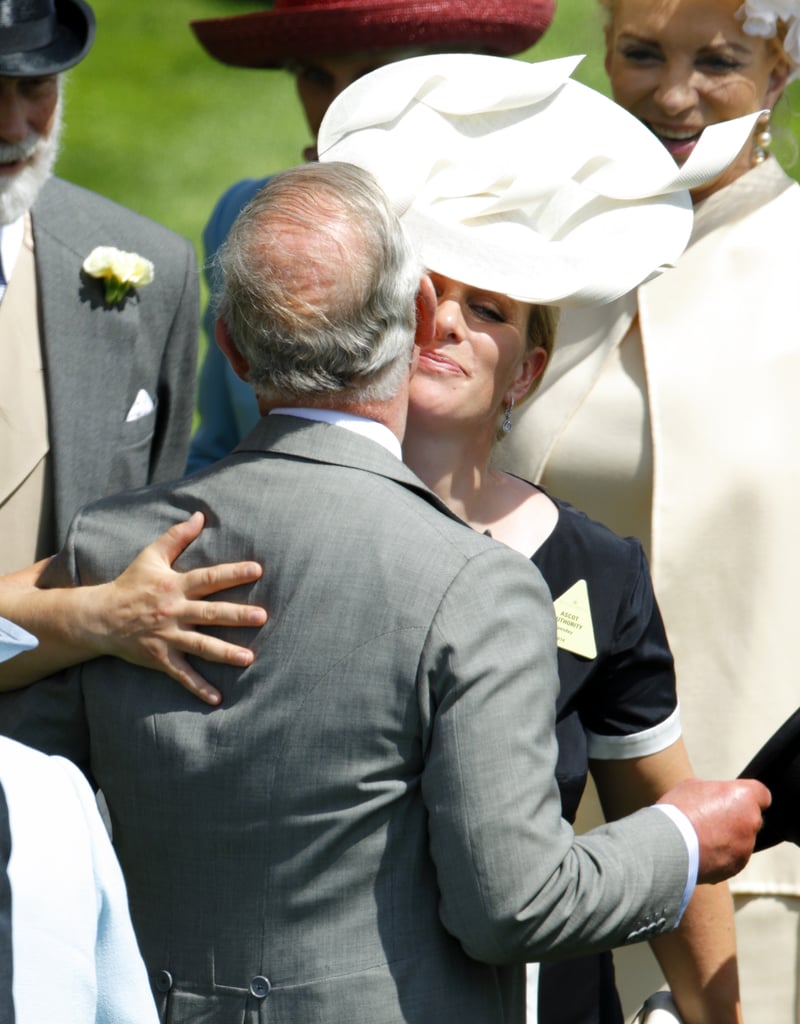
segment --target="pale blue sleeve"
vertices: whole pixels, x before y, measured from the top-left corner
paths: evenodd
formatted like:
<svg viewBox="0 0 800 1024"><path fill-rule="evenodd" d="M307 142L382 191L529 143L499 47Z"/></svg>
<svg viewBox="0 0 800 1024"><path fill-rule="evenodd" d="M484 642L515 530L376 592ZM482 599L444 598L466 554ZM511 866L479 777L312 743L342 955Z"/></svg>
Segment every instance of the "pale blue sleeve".
<svg viewBox="0 0 800 1024"><path fill-rule="evenodd" d="M84 777L72 763L57 756L52 762L59 764L70 779L83 812L90 839L98 912L95 953L97 992L95 1024L157 1024L158 1017L146 970L138 946L129 912L126 888L121 870L96 804L94 795Z"/></svg>

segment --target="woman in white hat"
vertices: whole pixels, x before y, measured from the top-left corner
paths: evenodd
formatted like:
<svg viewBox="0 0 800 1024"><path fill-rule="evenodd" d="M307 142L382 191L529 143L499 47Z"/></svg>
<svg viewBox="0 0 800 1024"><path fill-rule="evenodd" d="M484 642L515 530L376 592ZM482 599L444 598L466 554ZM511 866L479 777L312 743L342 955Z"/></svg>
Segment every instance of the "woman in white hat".
<svg viewBox="0 0 800 1024"><path fill-rule="evenodd" d="M492 468L489 459L497 441L505 438L512 422L511 411L530 397L552 348L557 317L553 308L520 302L508 296L432 273L438 304L436 337L420 353L410 390L409 414L403 449L404 461L467 523L528 556L547 582L556 605L560 690L557 710L558 778L564 817L573 823L590 766L609 818L622 816L652 803L674 784L693 774L682 740L672 658L640 543L623 538L524 480ZM705 1020L711 1007L736 1013L735 965L715 976L734 954L724 889L702 892L688 915L684 931L657 942L679 1003L692 1011L687 1020ZM530 969L528 1021L547 1024L622 1024L610 953ZM708 941L695 944L689 936L698 919L704 920Z"/></svg>
<svg viewBox="0 0 800 1024"><path fill-rule="evenodd" d="M800 491L800 354L797 292L800 273L800 189L769 152L771 111L779 108L786 83L800 76L800 3L796 0L614 0L608 3L606 64L614 97L645 124L679 165L691 157L706 127L750 111L764 111L738 158L722 176L694 192L695 226L691 242L674 269L605 306L564 312L553 361L538 399L523 411L501 456L503 466L543 484L617 530L639 536L650 558L654 583L676 661L684 730L696 769L704 777L734 776L798 703L795 647L800 550L795 538ZM744 1019L755 1024L783 1024L800 1020L800 858L789 844L759 854L733 882ZM631 1005L658 980L639 951L625 950Z"/></svg>

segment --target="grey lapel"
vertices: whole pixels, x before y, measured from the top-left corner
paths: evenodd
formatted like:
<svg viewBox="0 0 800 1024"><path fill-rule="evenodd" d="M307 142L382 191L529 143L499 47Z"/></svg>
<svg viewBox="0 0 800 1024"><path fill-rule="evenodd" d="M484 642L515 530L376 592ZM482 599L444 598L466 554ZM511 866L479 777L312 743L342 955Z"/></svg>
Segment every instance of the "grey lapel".
<svg viewBox="0 0 800 1024"><path fill-rule="evenodd" d="M117 307L106 307L102 283L85 275L80 266L95 244L114 244L119 227L103 221L102 214L88 201L88 194L57 179L49 180L31 210L40 311L40 331L47 378L48 412L53 471L56 536L62 537L75 509L85 502L85 496L104 492L103 486L93 487L93 480L106 480L108 453L107 424L125 419L130 377L135 370L134 352L140 324L136 299Z"/></svg>

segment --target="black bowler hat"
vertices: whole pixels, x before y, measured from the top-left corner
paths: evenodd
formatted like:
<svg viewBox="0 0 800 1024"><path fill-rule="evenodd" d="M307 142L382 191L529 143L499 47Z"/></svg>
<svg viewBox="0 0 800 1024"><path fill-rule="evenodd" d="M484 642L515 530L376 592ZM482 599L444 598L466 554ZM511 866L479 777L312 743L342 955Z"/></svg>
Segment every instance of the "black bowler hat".
<svg viewBox="0 0 800 1024"><path fill-rule="evenodd" d="M755 851L766 849L785 841L800 845L800 709L797 709L763 746L741 773L740 778L756 778L771 790L772 804L764 813L764 825L756 837Z"/></svg>
<svg viewBox="0 0 800 1024"><path fill-rule="evenodd" d="M53 75L68 69L81 61L92 45L95 32L95 16L85 0L0 0L0 76L17 78Z"/></svg>

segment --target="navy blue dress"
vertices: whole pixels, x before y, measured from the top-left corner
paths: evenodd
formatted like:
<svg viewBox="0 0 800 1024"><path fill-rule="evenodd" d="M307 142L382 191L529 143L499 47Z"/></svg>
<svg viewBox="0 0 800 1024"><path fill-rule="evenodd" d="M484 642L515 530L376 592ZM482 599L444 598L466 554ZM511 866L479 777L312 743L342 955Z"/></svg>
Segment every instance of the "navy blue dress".
<svg viewBox="0 0 800 1024"><path fill-rule="evenodd" d="M673 661L653 589L646 558L638 539L622 538L564 502L553 499L559 510L558 525L532 558L556 600L582 579L586 582L597 657L588 658L559 647L558 659L561 687L557 710L558 761L557 774L564 817L572 823L587 779L589 757L626 758L657 752L672 744L680 735ZM541 965L539 996L539 1024L622 1024L623 1018L615 987L612 954L606 953Z"/></svg>

